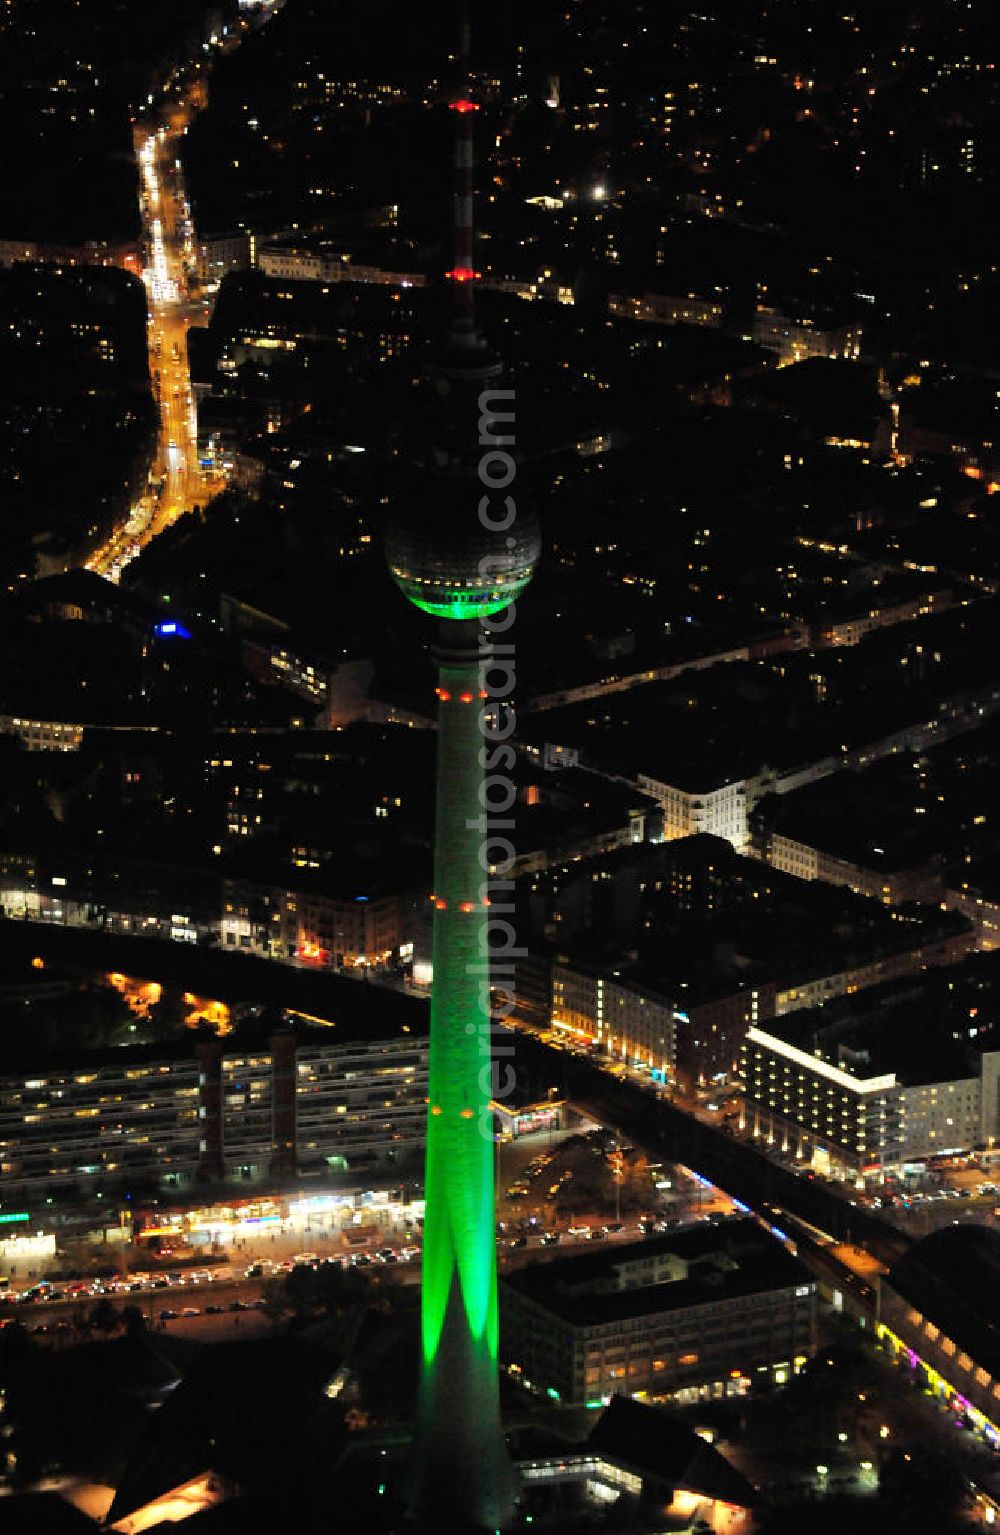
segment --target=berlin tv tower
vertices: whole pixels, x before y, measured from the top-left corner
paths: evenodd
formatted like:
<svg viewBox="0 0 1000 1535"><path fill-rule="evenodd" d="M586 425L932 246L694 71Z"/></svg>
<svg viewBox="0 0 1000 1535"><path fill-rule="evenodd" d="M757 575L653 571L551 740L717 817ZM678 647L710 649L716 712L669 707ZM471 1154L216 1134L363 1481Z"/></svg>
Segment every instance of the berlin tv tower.
<svg viewBox="0 0 1000 1535"><path fill-rule="evenodd" d="M504 612L529 583L541 551L536 521L527 511L500 532L482 521L483 483L479 476L481 398L500 377L500 368L476 332L473 300L475 273L472 124L478 107L471 90L468 15L462 19L459 87L449 105L456 115L455 263L449 274L454 300L447 344L429 374L438 392L438 409L427 453L386 533L386 555L392 576L409 601L438 621L433 653L437 666L438 726L429 1084L422 1273L420 1394L409 1508L417 1527L451 1532L498 1531L513 1512L516 1488L499 1414L497 1290L486 891L489 864L483 862L485 745L480 646L484 620Z"/></svg>

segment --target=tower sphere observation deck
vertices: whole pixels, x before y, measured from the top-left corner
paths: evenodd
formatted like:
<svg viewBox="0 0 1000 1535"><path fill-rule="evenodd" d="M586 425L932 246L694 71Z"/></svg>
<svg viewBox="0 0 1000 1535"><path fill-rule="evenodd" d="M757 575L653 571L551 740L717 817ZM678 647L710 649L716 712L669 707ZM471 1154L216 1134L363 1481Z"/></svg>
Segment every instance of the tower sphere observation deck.
<svg viewBox="0 0 1000 1535"><path fill-rule="evenodd" d="M526 509L518 512L507 527L495 528L485 525L478 512L481 500L491 521L506 522L501 493L489 500L486 490L473 473L446 471L419 477L413 487L416 497L430 504L417 505L392 520L386 534L386 558L394 581L410 602L433 617L445 620L479 619L500 613L523 592L533 575L540 553L540 536L536 518Z"/></svg>

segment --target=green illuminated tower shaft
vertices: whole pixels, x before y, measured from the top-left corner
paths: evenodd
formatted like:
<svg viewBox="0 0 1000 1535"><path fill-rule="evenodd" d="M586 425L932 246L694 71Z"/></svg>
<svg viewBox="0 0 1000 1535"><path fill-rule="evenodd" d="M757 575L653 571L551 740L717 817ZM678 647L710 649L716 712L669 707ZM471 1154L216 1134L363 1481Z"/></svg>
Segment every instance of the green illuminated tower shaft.
<svg viewBox="0 0 1000 1535"><path fill-rule="evenodd" d="M449 104L455 115L455 265L449 273L455 302L446 347L424 373L437 398L432 427L422 437L415 474L403 474L385 535L386 559L397 586L417 609L438 620L438 744L434 879L433 959L421 1312L421 1379L409 1513L421 1530L466 1535L500 1531L515 1509L515 1481L500 1423L490 1028L485 779L479 652L480 621L508 612L530 582L541 551L537 519L508 493L515 462L498 449L514 443L509 427L513 391L498 389L503 369L477 335L473 314L474 256L472 123L479 106L470 96L470 35L467 3L461 29L459 90Z"/></svg>
<svg viewBox="0 0 1000 1535"><path fill-rule="evenodd" d="M426 1206L423 1243L421 1383L412 1510L420 1523L440 1530L499 1529L513 1509L514 1482L500 1425L497 1366L498 1330L487 940L482 822L485 814L479 791L484 780L477 622L451 622L438 652L438 747L428 1125L425 1182Z"/></svg>

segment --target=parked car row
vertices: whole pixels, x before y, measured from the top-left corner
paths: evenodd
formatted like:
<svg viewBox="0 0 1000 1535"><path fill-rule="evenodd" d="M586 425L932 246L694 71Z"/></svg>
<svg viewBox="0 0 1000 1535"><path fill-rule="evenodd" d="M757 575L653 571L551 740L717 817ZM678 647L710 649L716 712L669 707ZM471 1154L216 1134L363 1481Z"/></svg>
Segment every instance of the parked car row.
<svg viewBox="0 0 1000 1535"><path fill-rule="evenodd" d="M26 1304L62 1301L84 1301L101 1297L122 1297L161 1289L203 1286L215 1283L232 1282L237 1276L227 1269L192 1269L161 1274L138 1272L113 1277L83 1278L58 1281L40 1280L19 1291L9 1290L3 1298L8 1302Z"/></svg>
<svg viewBox="0 0 1000 1535"><path fill-rule="evenodd" d="M252 1310L262 1310L267 1304L265 1300L245 1301L237 1299L225 1306L209 1304L202 1309L191 1306L185 1307L178 1311L171 1308L164 1308L159 1311L158 1316L160 1322L165 1323L169 1321L206 1315L215 1315Z"/></svg>

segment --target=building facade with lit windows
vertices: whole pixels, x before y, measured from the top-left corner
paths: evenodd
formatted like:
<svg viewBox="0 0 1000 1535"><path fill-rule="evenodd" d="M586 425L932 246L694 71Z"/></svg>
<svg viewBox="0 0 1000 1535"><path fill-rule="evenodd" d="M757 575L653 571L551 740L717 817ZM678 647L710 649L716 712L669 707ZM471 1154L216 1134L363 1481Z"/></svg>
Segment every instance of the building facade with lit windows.
<svg viewBox="0 0 1000 1535"><path fill-rule="evenodd" d="M895 1153L902 1129L894 1073L860 1077L785 1042L775 1033L751 1026L741 1051L741 1076L745 1100L744 1124L773 1143L778 1139L786 1150L791 1136L796 1148L810 1145L814 1156L826 1154L836 1163L855 1172L868 1165L884 1165Z"/></svg>
<svg viewBox="0 0 1000 1535"><path fill-rule="evenodd" d="M988 961L975 960L919 978L879 987L824 1008L809 1008L749 1029L741 1053L745 1129L846 1174L897 1172L945 1153L965 1152L994 1142L1000 1134L1000 1052L989 1010L993 979Z"/></svg>
<svg viewBox="0 0 1000 1535"><path fill-rule="evenodd" d="M410 1038L359 1045L299 1044L295 1054L294 1103L296 1164L300 1173L404 1163L423 1150L426 1136L428 1041Z"/></svg>
<svg viewBox="0 0 1000 1535"><path fill-rule="evenodd" d="M44 241L0 238L0 267L7 267L19 263L53 266L117 266L136 274L142 270L142 254L134 242L113 242L94 240L75 244Z"/></svg>
<svg viewBox="0 0 1000 1535"><path fill-rule="evenodd" d="M254 237L245 230L207 234L201 238L195 249L195 278L199 284L217 286L226 275L251 267L254 247Z"/></svg>
<svg viewBox="0 0 1000 1535"><path fill-rule="evenodd" d="M615 294L609 295L608 310L611 315L669 325L695 325L718 329L723 323L724 305L716 299L708 299L694 293L676 295L647 292L640 297Z"/></svg>
<svg viewBox="0 0 1000 1535"><path fill-rule="evenodd" d="M296 889L256 880L221 878L212 870L166 866L138 859L111 860L0 852L0 911L6 918L188 943L218 944L221 949L318 969L360 971L398 965L406 960L422 928L422 896L383 889L366 896L323 889L319 879ZM321 850L298 848L302 863L319 865Z"/></svg>
<svg viewBox="0 0 1000 1535"><path fill-rule="evenodd" d="M253 1181L266 1176L281 1158L277 1155L275 1127L276 1107L274 1056L272 1050L248 1050L235 1053L223 1052L218 1059L218 1132L222 1173L231 1179ZM215 1128L206 1111L206 1138L212 1137ZM206 1050L202 1056L203 1067L209 1065L209 1054ZM209 1071L204 1071L206 1087L211 1079Z"/></svg>
<svg viewBox="0 0 1000 1535"><path fill-rule="evenodd" d="M281 1172L303 1177L404 1165L423 1149L426 1128L427 1040L416 1034L362 1041L333 1038L334 1029L281 1030L256 1049L233 1049L223 1039L200 1046L203 1113L203 1170L213 1177L253 1182Z"/></svg>
<svg viewBox="0 0 1000 1535"><path fill-rule="evenodd" d="M235 949L269 958L287 959L295 957L298 934L297 903L294 895L282 889L249 881L224 880L223 884L220 920L220 947Z"/></svg>
<svg viewBox="0 0 1000 1535"><path fill-rule="evenodd" d="M404 903L399 895L354 896L345 899L321 894L300 893L297 898L297 924L296 953L299 958L317 958L338 967L361 969L389 964L398 953L403 940Z"/></svg>
<svg viewBox="0 0 1000 1535"><path fill-rule="evenodd" d="M9 919L34 921L61 927L82 928L189 943L209 941L219 930L219 889L217 877L202 870L136 858L103 858L89 854L40 852L36 855L20 853L0 853L0 911Z"/></svg>
<svg viewBox="0 0 1000 1535"><path fill-rule="evenodd" d="M316 890L295 891L244 881L224 882L221 921L221 946L269 958L295 961L320 967L355 969L384 966L396 959L404 939L405 918L410 908L399 894L342 897Z"/></svg>
<svg viewBox="0 0 1000 1535"><path fill-rule="evenodd" d="M777 352L780 365L787 365L818 357L858 361L861 351L862 334L859 326L822 324L819 317L803 312L784 311L772 305L760 303L756 307L751 336L756 343Z"/></svg>
<svg viewBox="0 0 1000 1535"><path fill-rule="evenodd" d="M0 1203L13 1198L69 1198L124 1189L186 1189L206 1180L254 1184L277 1174L299 1177L415 1165L426 1139L427 1039L407 1025L397 1037L336 1040L333 1027L281 1030L254 1043L236 1044L231 1037L89 1052L19 1069L0 1069Z"/></svg>
<svg viewBox="0 0 1000 1535"><path fill-rule="evenodd" d="M766 860L772 867L805 880L817 880L846 887L888 905L898 905L910 901L927 901L940 898L942 883L941 869L926 864L920 868L891 869L863 865L813 844L774 832L767 840ZM877 855L871 862L877 864Z"/></svg>
<svg viewBox="0 0 1000 1535"><path fill-rule="evenodd" d="M816 1283L805 1268L752 1220L739 1219L700 1225L634 1243L532 1266L507 1275L502 1282L502 1353L509 1373L567 1405L594 1404L621 1395L686 1402L744 1394L756 1383L783 1384L802 1367L816 1345Z"/></svg>
<svg viewBox="0 0 1000 1535"><path fill-rule="evenodd" d="M743 779L698 789L670 784L640 773L637 780L639 788L657 801L663 812L665 839L678 839L704 834L723 838L739 851L747 845L749 834L747 811L748 783Z"/></svg>
<svg viewBox="0 0 1000 1535"><path fill-rule="evenodd" d="M552 1004L551 1021L554 1027L591 1040L611 1056L630 1061L640 1061L663 1079L673 1079L676 1063L676 1004L667 998L617 978L569 964L555 963L552 968Z"/></svg>
<svg viewBox="0 0 1000 1535"><path fill-rule="evenodd" d="M975 927L977 949L986 952L1000 949L1000 864L996 858L988 858L970 866L964 865L956 876L954 885L945 892L945 901L949 909L960 911Z"/></svg>
<svg viewBox="0 0 1000 1535"><path fill-rule="evenodd" d="M913 901L939 905L944 894L946 856L942 852L962 836L960 809L949 823L942 812L945 795L955 799L954 782L963 753L955 750L956 765L938 800L934 785L949 773L953 754L950 742L932 755L872 766L865 772L836 773L822 784L766 799L751 816L753 852L767 864L804 880L842 886L891 906Z"/></svg>
<svg viewBox="0 0 1000 1535"><path fill-rule="evenodd" d="M16 736L28 751L53 751L70 752L79 750L83 737L85 725L61 721L50 721L20 716L0 715L0 734L8 734Z"/></svg>
<svg viewBox="0 0 1000 1535"><path fill-rule="evenodd" d="M362 283L396 287L425 287L427 279L422 273L387 270L377 266L355 263L348 254L274 245L259 248L256 253L256 265L266 276L285 278L290 280L331 283L344 282Z"/></svg>
<svg viewBox="0 0 1000 1535"><path fill-rule="evenodd" d="M279 683L317 709L316 724L317 729L336 729L354 721L367 718L371 705L369 691L374 672L373 662L365 657L330 657L286 634L278 639L265 635L244 638L240 650L247 666L257 677ZM359 533L358 544L345 551L352 556L359 553L370 536Z"/></svg>
<svg viewBox="0 0 1000 1535"><path fill-rule="evenodd" d="M0 1199L6 1200L16 1191L27 1197L73 1195L82 1190L151 1183L161 1187L182 1186L193 1178L201 1158L201 1138L199 1070L193 1052L182 1045L171 1051L166 1045L121 1049L36 1062L28 1069L0 1068Z"/></svg>
<svg viewBox="0 0 1000 1535"><path fill-rule="evenodd" d="M641 846L540 871L518 883L523 933L537 944L531 955L540 957L548 944L550 1022L637 1066L668 1073L693 1086L735 1074L746 1031L798 1010L965 958L973 946L973 930L956 915L932 907L902 914L823 885L806 885L738 853L722 839L704 836ZM521 962L517 967L519 1017L537 1022L544 967ZM725 924L734 936L724 943L706 933L708 921Z"/></svg>

